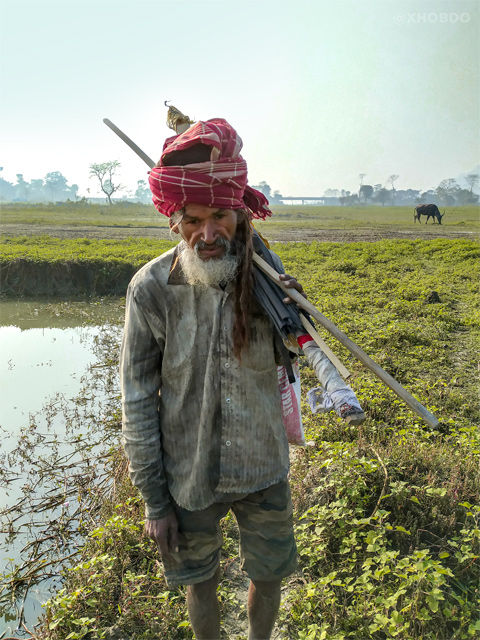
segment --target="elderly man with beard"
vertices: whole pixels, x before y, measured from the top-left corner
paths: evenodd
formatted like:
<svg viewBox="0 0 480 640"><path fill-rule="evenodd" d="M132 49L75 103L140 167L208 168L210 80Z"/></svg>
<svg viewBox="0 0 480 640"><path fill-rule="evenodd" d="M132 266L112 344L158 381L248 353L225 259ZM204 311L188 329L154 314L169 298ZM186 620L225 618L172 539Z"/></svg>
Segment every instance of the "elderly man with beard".
<svg viewBox="0 0 480 640"><path fill-rule="evenodd" d="M121 363L124 443L132 480L146 503L146 531L159 545L168 586L187 585L187 608L196 639L220 639L220 611L216 594L220 573L219 565L222 540L220 521L231 509L239 525L241 565L251 580L248 595L249 640L270 638L279 607L281 580L296 569L296 552L292 521L292 506L288 482L289 450L283 422L277 372L280 361L273 324L253 294L252 232L251 219L271 216L265 196L248 186L246 164L240 154L241 138L224 119L199 122L184 133L166 141L161 159L149 176L156 209L170 217L171 230L183 238L178 246L141 268L129 285ZM288 276L282 277L300 292L302 287ZM279 271L283 271L279 257L271 253Z"/></svg>

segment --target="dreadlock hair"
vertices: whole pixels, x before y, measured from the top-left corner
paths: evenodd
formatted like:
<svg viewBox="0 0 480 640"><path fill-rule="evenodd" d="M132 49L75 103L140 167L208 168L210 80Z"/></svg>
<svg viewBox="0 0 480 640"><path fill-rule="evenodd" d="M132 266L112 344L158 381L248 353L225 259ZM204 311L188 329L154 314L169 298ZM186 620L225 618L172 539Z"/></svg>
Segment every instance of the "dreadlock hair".
<svg viewBox="0 0 480 640"><path fill-rule="evenodd" d="M235 211L237 212L237 226L235 240L244 245L244 252L242 261L235 280L234 326L233 327L233 348L235 356L241 360L241 352L248 347L249 341L249 310L252 297L254 283L252 254L253 256L253 234L251 225L245 210L240 209Z"/></svg>

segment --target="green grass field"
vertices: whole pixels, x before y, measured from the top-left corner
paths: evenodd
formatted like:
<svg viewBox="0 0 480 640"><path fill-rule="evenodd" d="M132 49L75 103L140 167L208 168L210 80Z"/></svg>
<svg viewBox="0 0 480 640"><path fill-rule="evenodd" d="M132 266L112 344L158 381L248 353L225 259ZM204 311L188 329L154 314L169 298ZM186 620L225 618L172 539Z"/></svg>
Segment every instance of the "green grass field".
<svg viewBox="0 0 480 640"><path fill-rule="evenodd" d="M328 207L308 206L298 207L285 205L278 207L273 207L274 216L266 222L254 225L262 232L272 226L286 227L293 224L296 228L306 228L317 227L329 229L334 228L357 228L362 227L384 229L411 227L414 222L413 217L413 207L381 207L373 206L351 207ZM459 226L468 230L480 229L480 209L473 207L454 207L447 209L441 226Z"/></svg>
<svg viewBox="0 0 480 640"><path fill-rule="evenodd" d="M74 203L70 205L3 205L0 217L0 224L17 224L63 226L84 226L153 227L168 228L168 220L156 212L153 205L132 204L98 205L82 205ZM361 227L374 228L399 228L410 227L413 223L413 207L385 207L371 206L349 207L332 207L284 205L272 207L274 215L266 222L256 224L261 232L268 232L269 228L277 229L286 228L293 225L297 228L356 228ZM455 226L467 230L480 230L480 219L479 208L475 206L445 208L446 213L441 226Z"/></svg>
<svg viewBox="0 0 480 640"><path fill-rule="evenodd" d="M438 429L431 429L366 368L322 329L323 337L352 372L350 382L367 414L366 424L350 427L333 414L311 415L305 399L306 391L318 383L307 363L301 359L304 428L310 445L296 452L290 473L300 567L288 584L279 618L279 638L301 640L473 640L480 636L480 414L479 410L480 334L480 249L477 240L441 238L342 243L279 243L274 246L286 269L300 279L312 303L441 420ZM125 637L143 640L159 637L175 640L194 638L186 616L184 589L167 589L154 545L143 536L143 506L126 477L120 485L117 476L117 499L105 505L102 519L93 524L80 558L66 573L64 588L48 601L41 638L50 640L106 638L114 624ZM172 245L156 240L96 241L34 237L5 239L0 248L10 262L26 257L36 262L77 261L129 262L137 267ZM276 208L279 218L263 225L362 226L368 211L375 229L386 223L383 216L396 216L397 227L412 225L413 213L403 209L371 208L353 209L305 207L298 218L279 217L290 212L290 207ZM237 535L231 519L224 521L225 550L222 559L225 575L218 592L228 635L228 619L246 619L231 567L238 566ZM118 428L118 401L111 415L89 416L90 429L103 433L107 425ZM470 208L456 210L457 224L478 230L477 210ZM116 350L108 343L108 366L116 368ZM112 459L113 474L120 466L118 449ZM439 302L432 302L431 291L438 293Z"/></svg>

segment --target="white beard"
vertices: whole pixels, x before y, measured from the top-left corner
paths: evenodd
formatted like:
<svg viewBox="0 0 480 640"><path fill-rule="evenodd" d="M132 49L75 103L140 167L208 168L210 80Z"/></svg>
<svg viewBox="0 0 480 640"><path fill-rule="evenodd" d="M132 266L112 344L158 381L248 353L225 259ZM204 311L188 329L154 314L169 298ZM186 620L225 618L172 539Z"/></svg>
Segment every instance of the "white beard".
<svg viewBox="0 0 480 640"><path fill-rule="evenodd" d="M223 257L218 259L203 260L198 254L195 248L192 249L185 241L181 241L179 247L181 251L180 256L180 264L186 280L191 285L199 285L205 288L212 285L217 285L220 283L226 283L234 279L238 271L243 256L231 252L231 245L226 241L225 247L228 245L227 251Z"/></svg>

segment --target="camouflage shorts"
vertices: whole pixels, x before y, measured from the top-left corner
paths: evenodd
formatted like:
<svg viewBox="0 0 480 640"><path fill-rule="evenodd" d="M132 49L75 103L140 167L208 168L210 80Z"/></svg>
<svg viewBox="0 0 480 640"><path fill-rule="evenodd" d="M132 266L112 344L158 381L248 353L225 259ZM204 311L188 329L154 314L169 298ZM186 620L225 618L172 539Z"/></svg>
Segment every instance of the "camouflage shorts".
<svg viewBox="0 0 480 640"><path fill-rule="evenodd" d="M211 578L219 565L223 538L220 522L231 509L236 519L240 534L240 550L241 566L252 580L278 580L291 574L295 570L297 561L292 518L292 505L288 480L284 481L235 501L215 503L203 510L192 512L175 505L175 511L179 525L179 551L164 559L165 575L169 587L199 583Z"/></svg>

